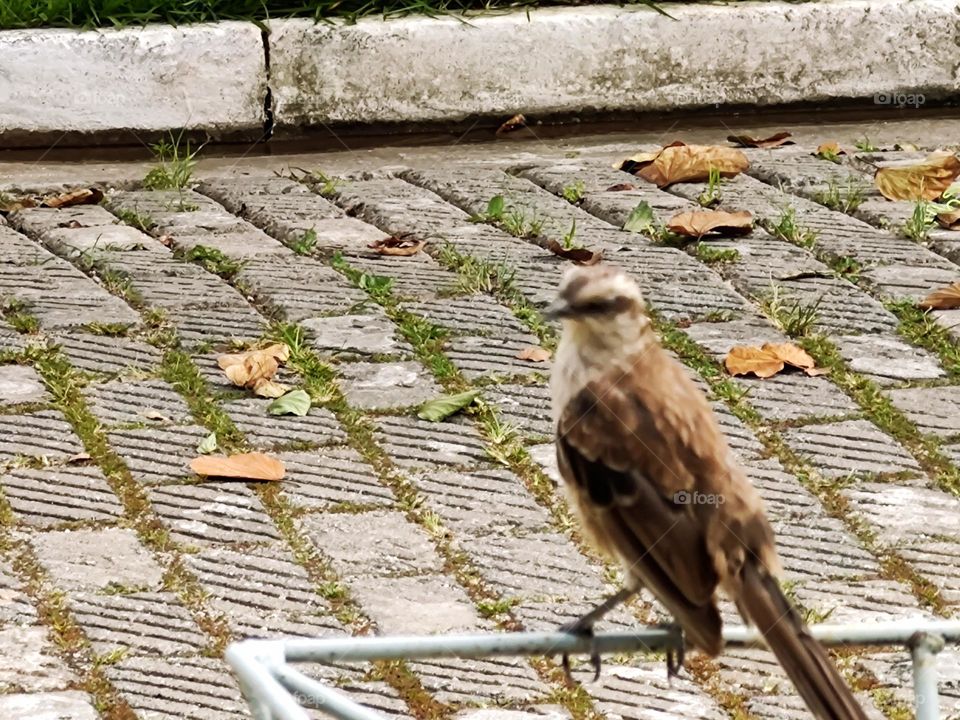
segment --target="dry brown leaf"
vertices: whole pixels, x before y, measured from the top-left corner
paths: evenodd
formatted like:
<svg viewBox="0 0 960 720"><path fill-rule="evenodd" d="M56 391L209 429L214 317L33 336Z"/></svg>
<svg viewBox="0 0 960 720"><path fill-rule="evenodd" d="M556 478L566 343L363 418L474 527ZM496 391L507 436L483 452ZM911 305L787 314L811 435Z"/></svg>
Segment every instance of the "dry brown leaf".
<svg viewBox="0 0 960 720"><path fill-rule="evenodd" d="M97 188L85 188L71 191L56 195L48 196L43 199L41 205L50 208L64 208L78 205L97 204L102 200L104 196L102 191Z"/></svg>
<svg viewBox="0 0 960 720"><path fill-rule="evenodd" d="M256 381L253 387L254 394L260 397L275 399L281 397L291 389L287 386L265 378L262 378Z"/></svg>
<svg viewBox="0 0 960 720"><path fill-rule="evenodd" d="M606 188L605 192L612 192L631 191L636 190L636 186L630 183L619 183Z"/></svg>
<svg viewBox="0 0 960 720"><path fill-rule="evenodd" d="M392 236L387 238L381 239L369 244L368 247L373 249L377 254L392 256L411 256L421 251L425 244L423 240L415 240L405 237Z"/></svg>
<svg viewBox="0 0 960 720"><path fill-rule="evenodd" d="M190 468L198 475L213 477L235 478L249 480L280 481L285 475L285 466L280 460L262 453L247 453L228 456L215 456L209 455L197 457L190 462Z"/></svg>
<svg viewBox="0 0 960 720"><path fill-rule="evenodd" d="M37 204L34 198L27 196L15 198L3 203L0 203L0 213L4 214L27 208L34 208Z"/></svg>
<svg viewBox="0 0 960 720"><path fill-rule="evenodd" d="M613 164L613 168L634 174L639 169L644 167L656 159L660 151L652 152L640 152L622 161L617 162Z"/></svg>
<svg viewBox="0 0 960 720"><path fill-rule="evenodd" d="M82 452L69 457L66 462L70 464L84 462L88 461L92 459L90 453Z"/></svg>
<svg viewBox="0 0 960 720"><path fill-rule="evenodd" d="M917 201L922 200L932 201L940 197L943 193L960 175L960 160L953 153L933 153L922 163L904 167L893 167L879 168L874 175L875 186L887 200Z"/></svg>
<svg viewBox="0 0 960 720"><path fill-rule="evenodd" d="M156 410L148 409L140 413L145 419L170 424L174 423L172 419Z"/></svg>
<svg viewBox="0 0 960 720"><path fill-rule="evenodd" d="M951 230L960 230L960 210L956 210L946 213L941 213L936 216L937 222L946 229Z"/></svg>
<svg viewBox="0 0 960 720"><path fill-rule="evenodd" d="M736 135L728 136L727 140L741 147L761 148L767 149L795 143L789 139L793 135L789 132L783 131L770 136L766 138L759 138L749 135Z"/></svg>
<svg viewBox="0 0 960 720"><path fill-rule="evenodd" d="M839 145L839 143L835 141L831 141L819 145L815 154L819 156L834 156L845 155L846 153Z"/></svg>
<svg viewBox="0 0 960 720"><path fill-rule="evenodd" d="M544 362L550 359L552 355L550 351L538 346L528 346L517 353L516 358L522 360L533 362Z"/></svg>
<svg viewBox="0 0 960 720"><path fill-rule="evenodd" d="M548 240L543 246L553 253L565 259L571 260L580 265L593 265L599 263L602 259L602 252L589 250L585 248L564 248L560 243L555 240Z"/></svg>
<svg viewBox="0 0 960 720"><path fill-rule="evenodd" d="M722 177L733 177L749 168L748 158L739 149L719 146L689 145L676 143L665 147L649 163L637 163L634 169L629 171L661 188L677 182L690 182L707 180L711 169L715 168Z"/></svg>
<svg viewBox="0 0 960 720"><path fill-rule="evenodd" d="M277 343L266 348L253 350L240 353L225 354L218 357L218 365L235 385L242 387L255 388L258 382L271 379L278 369L280 364L288 359L290 351L288 345L281 343Z"/></svg>
<svg viewBox="0 0 960 720"><path fill-rule="evenodd" d="M956 282L946 287L936 289L927 295L917 306L926 309L938 309L942 310L960 308L960 282Z"/></svg>
<svg viewBox="0 0 960 720"><path fill-rule="evenodd" d="M722 211L697 210L677 214L668 221L667 228L671 231L679 234L698 238L710 232L735 235L749 233L752 229L752 214L747 211L728 212Z"/></svg>
<svg viewBox="0 0 960 720"><path fill-rule="evenodd" d="M524 128L527 126L527 121L524 115L520 113L518 113L503 123L496 131L496 135L502 135L514 132Z"/></svg>
<svg viewBox="0 0 960 720"><path fill-rule="evenodd" d="M812 376L827 373L829 369L815 367L815 361L806 351L792 343L777 344L767 343L760 347L752 346L734 346L724 360L725 367L731 375L743 375L751 373L761 378L766 378L777 374L787 365L803 370L807 375Z"/></svg>

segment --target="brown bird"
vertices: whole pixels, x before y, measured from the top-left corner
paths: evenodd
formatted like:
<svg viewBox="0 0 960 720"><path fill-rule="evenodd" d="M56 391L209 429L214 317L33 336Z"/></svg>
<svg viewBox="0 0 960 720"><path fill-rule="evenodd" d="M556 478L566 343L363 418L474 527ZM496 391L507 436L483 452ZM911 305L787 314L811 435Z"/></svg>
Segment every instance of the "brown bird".
<svg viewBox="0 0 960 720"><path fill-rule="evenodd" d="M622 564L626 587L566 630L588 634L598 618L644 586L653 593L674 617L690 644L712 656L722 652L721 619L717 606L718 588L734 601L745 621L756 626L814 715L822 720L867 720L864 713L822 647L812 636L778 584L779 561L760 497L733 456L704 395L659 344L636 283L610 265L572 268L562 280L557 298L545 314L563 319L563 333L556 355L551 381L558 462L569 501L590 541ZM668 658L668 673L676 672Z"/></svg>

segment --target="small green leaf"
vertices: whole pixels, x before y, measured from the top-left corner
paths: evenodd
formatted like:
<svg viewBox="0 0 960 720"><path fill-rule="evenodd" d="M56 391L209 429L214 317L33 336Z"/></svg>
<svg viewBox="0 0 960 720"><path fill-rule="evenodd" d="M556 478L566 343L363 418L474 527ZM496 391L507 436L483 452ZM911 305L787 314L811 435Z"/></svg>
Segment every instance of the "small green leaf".
<svg viewBox="0 0 960 720"><path fill-rule="evenodd" d="M631 212L622 228L627 231L641 233L653 230L655 221L652 207L645 201L641 201Z"/></svg>
<svg viewBox="0 0 960 720"><path fill-rule="evenodd" d="M451 395L441 396L425 403L416 416L422 419L434 422L438 422L443 420L468 406L481 394L481 390L477 389Z"/></svg>
<svg viewBox="0 0 960 720"><path fill-rule="evenodd" d="M276 399L269 405L267 409L270 414L277 415L294 414L292 415L304 416L309 412L311 405L311 400L309 395L304 389L297 389L291 391Z"/></svg>
<svg viewBox="0 0 960 720"><path fill-rule="evenodd" d="M498 219L502 217L504 210L505 203L503 195L496 195L489 200L486 213L489 218L494 219Z"/></svg>
<svg viewBox="0 0 960 720"><path fill-rule="evenodd" d="M198 453L203 455L212 453L218 448L218 441L216 433L212 433L200 442L196 448Z"/></svg>

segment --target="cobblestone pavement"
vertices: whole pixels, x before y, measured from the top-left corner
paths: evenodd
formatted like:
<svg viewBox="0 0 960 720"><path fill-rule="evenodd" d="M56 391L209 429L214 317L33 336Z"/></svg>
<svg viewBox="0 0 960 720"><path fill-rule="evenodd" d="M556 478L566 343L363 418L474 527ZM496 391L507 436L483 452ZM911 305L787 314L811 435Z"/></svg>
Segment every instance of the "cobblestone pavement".
<svg viewBox="0 0 960 720"><path fill-rule="evenodd" d="M545 383L550 364L517 360L519 349L555 343L556 330L535 311L549 299L566 264L542 246L569 236L635 275L651 303L661 335L705 390L774 520L789 590L811 621L853 622L955 616L960 594L960 310L922 314L914 304L932 288L960 280L960 234L934 229L919 243L900 231L913 206L885 201L871 187L869 162L922 157L922 153L858 154L833 165L797 147L750 151L749 173L722 183L722 208L751 210L762 225L745 237L674 248L620 229L632 208L645 199L661 219L695 206L703 185L682 183L663 191L610 167L625 151L398 167L293 178L278 159L249 174L207 172L193 190L148 192L120 182L100 206L22 210L0 221L0 599L0 718L245 718L245 706L221 653L231 639L251 636L428 633L555 628L616 587L617 573L584 547L556 491ZM556 665L542 660L437 661L314 668L315 673L391 717L520 720L527 718L804 718L805 710L766 651L731 651L711 662L692 657L685 677L667 684L662 657L610 658L598 683L567 690ZM295 351L280 380L306 387L318 403L306 417L268 417L266 403L232 387L215 364L217 353L266 338L288 342ZM903 651L843 651L837 660L874 718L905 718L912 698L909 658ZM804 329L806 347L832 372L816 378L787 374L762 381L727 377L717 362L736 343L778 341ZM256 448L282 457L289 477L277 485L198 481L186 465L211 430L226 449ZM416 419L415 408L428 398L472 387L483 388L482 405L439 424ZM952 647L939 656L946 717L960 718L960 655ZM427 241L426 251L407 258L376 256L367 244L396 233ZM646 595L603 625L620 629L664 617ZM496 194L512 209L499 221L473 222ZM831 191L853 200L862 187L862 202L827 208ZM781 222L788 207L798 231L788 233ZM307 169L331 171L319 156Z"/></svg>

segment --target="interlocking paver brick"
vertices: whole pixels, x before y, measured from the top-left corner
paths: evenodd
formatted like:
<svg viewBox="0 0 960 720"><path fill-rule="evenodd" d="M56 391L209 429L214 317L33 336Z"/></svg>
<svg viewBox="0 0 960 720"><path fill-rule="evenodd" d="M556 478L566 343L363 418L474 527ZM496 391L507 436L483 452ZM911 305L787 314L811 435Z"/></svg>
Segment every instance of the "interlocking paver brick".
<svg viewBox="0 0 960 720"><path fill-rule="evenodd" d="M55 410L44 410L38 412L10 415L0 414L0 463L21 457L44 458L51 460L62 460L81 453L83 449L79 439L61 413Z"/></svg>
<svg viewBox="0 0 960 720"><path fill-rule="evenodd" d="M58 523L84 520L93 521L117 521L123 513L123 509L103 474L98 468L81 466L38 469L19 468L11 470L0 476L0 486L16 517L25 523L40 527L48 527Z"/></svg>
<svg viewBox="0 0 960 720"><path fill-rule="evenodd" d="M302 321L301 325L307 330L311 346L322 354L330 354L336 357L348 359L353 356L412 354L412 347L403 339L395 325L383 312L373 314L374 308L368 307L363 310L364 314L311 318Z"/></svg>
<svg viewBox="0 0 960 720"><path fill-rule="evenodd" d="M345 255L344 259L354 268L368 275L391 278L391 291L397 298L417 301L429 300L448 295L456 291L458 284L458 277L455 272L445 269L429 255L422 252L412 256L397 256L391 257L376 255L372 257L360 255Z"/></svg>
<svg viewBox="0 0 960 720"><path fill-rule="evenodd" d="M277 539L279 535L257 496L247 487L239 482L206 482L201 484L187 485L172 485L151 488L148 492L153 509L169 526L173 537L187 544L262 542Z"/></svg>
<svg viewBox="0 0 960 720"><path fill-rule="evenodd" d="M888 473L906 471L919 471L919 466L914 458L908 454L888 436L867 420L852 420L818 425L813 425L786 431L785 436L793 450L803 456L809 457L820 472L827 477L839 477L851 474L874 473Z"/></svg>
<svg viewBox="0 0 960 720"><path fill-rule="evenodd" d="M223 404L223 408L235 424L245 435L248 441L259 447L266 448L277 448L294 444L301 445L320 446L338 443L346 441L346 434L333 414L327 409L313 406L305 416L288 415L278 416L269 414L267 408L271 401L257 398L246 398Z"/></svg>
<svg viewBox="0 0 960 720"><path fill-rule="evenodd" d="M809 377L801 373L783 373L767 379L751 378L738 380L739 386L747 391L746 399L766 420L775 421L796 420L813 417L822 418L848 416L859 412L858 406L825 378L821 377Z"/></svg>
<svg viewBox="0 0 960 720"><path fill-rule="evenodd" d="M41 626L15 627L0 628L0 687L5 692L22 692L26 693L43 692L67 689L77 683L78 679L59 656L49 638L47 629Z"/></svg>
<svg viewBox="0 0 960 720"><path fill-rule="evenodd" d="M652 720L665 717L684 717L705 720L719 720L727 716L714 701L699 690L693 681L686 679L667 680L662 662L652 661L638 662L628 666L606 665L601 672L601 678L597 685L589 688L589 694L595 699L600 710L612 716L633 720Z"/></svg>
<svg viewBox="0 0 960 720"><path fill-rule="evenodd" d="M375 622L381 633L394 635L467 633L490 629L490 624L482 621L465 591L454 583L451 578L441 575L420 575L413 577L361 577L350 581L350 594L363 608L366 615Z"/></svg>
<svg viewBox="0 0 960 720"><path fill-rule="evenodd" d="M283 491L298 507L323 509L339 505L371 507L376 506L391 506L396 502L393 493L379 481L373 468L363 460L355 450L345 447L335 447L303 452L285 452L278 455L285 465L287 473L283 483Z"/></svg>
<svg viewBox="0 0 960 720"><path fill-rule="evenodd" d="M25 625L36 623L37 614L28 597L21 582L16 578L8 563L0 560L0 602L0 626Z"/></svg>
<svg viewBox="0 0 960 720"><path fill-rule="evenodd" d="M164 483L194 476L189 467L189 460L196 456L196 446L210 434L205 429L195 425L172 428L151 428L116 430L108 433L109 441L136 481L148 484Z"/></svg>
<svg viewBox="0 0 960 720"><path fill-rule="evenodd" d="M490 386L484 393L485 398L495 405L502 419L527 435L532 436L549 437L554 432L550 409L550 393L546 384L530 384L526 385L504 384Z"/></svg>
<svg viewBox="0 0 960 720"><path fill-rule="evenodd" d="M13 718L20 720L51 720L65 718L71 720L97 720L99 716L93 704L92 699L87 693L75 690L66 690L61 692L50 692L0 695L0 717Z"/></svg>
<svg viewBox="0 0 960 720"><path fill-rule="evenodd" d="M912 346L895 336L885 335L851 335L849 336L836 336L832 339L841 355L853 371L870 377L879 383L884 384L901 381L938 379L946 374L934 355L922 349Z"/></svg>
<svg viewBox="0 0 960 720"><path fill-rule="evenodd" d="M422 683L441 703L460 703L521 702L536 698L543 699L548 695L549 689L523 659L505 657L479 660L459 659L442 659L411 662L411 669L419 675Z"/></svg>
<svg viewBox="0 0 960 720"><path fill-rule="evenodd" d="M932 578L946 601L954 605L960 604L960 543L938 539L927 541L918 540L910 545L898 549L900 555L925 577Z"/></svg>
<svg viewBox="0 0 960 720"><path fill-rule="evenodd" d="M171 318L171 322L177 331L181 339L187 343L202 343L240 341L255 341L262 337L268 325L268 320L245 304L235 304L230 306L216 307L192 308L183 314L178 314Z"/></svg>
<svg viewBox="0 0 960 720"><path fill-rule="evenodd" d="M45 389L40 377L32 367L13 365L0 366L0 405L10 405L22 403L47 402L51 399Z"/></svg>
<svg viewBox="0 0 960 720"><path fill-rule="evenodd" d="M924 432L943 437L947 437L960 434L960 387L952 386L948 387L923 387L892 390L888 393L894 405L899 409L919 428Z"/></svg>
<svg viewBox="0 0 960 720"><path fill-rule="evenodd" d="M41 236L45 245L58 255L67 259L78 258L93 251L116 250L134 250L149 247L157 249L159 244L132 227L118 224L111 224L78 228L56 228L48 230Z"/></svg>
<svg viewBox="0 0 960 720"><path fill-rule="evenodd" d="M320 551L330 558L334 568L341 577L401 575L415 573L434 573L440 570L443 563L425 532L398 512L387 509L358 513L317 514L305 517L302 522L305 531Z"/></svg>
<svg viewBox="0 0 960 720"><path fill-rule="evenodd" d="M190 410L186 403L171 385L160 379L149 380L120 380L91 386L87 393L89 408L93 415L106 427L143 424L157 426L187 424L191 419Z"/></svg>
<svg viewBox="0 0 960 720"><path fill-rule="evenodd" d="M377 409L383 410L417 406L442 394L441 388L419 363L410 361L377 363L361 362L343 365L339 368L341 377L340 386L349 404L353 406L370 410Z"/></svg>
<svg viewBox="0 0 960 720"><path fill-rule="evenodd" d="M139 541L134 531L120 528L109 528L97 530L66 530L33 534L30 541L40 562L57 586L65 590L94 592L111 587L156 590L161 588L163 580L163 569Z"/></svg>
<svg viewBox="0 0 960 720"><path fill-rule="evenodd" d="M375 421L378 427L377 439L398 466L413 469L419 468L474 467L491 463L484 440L475 427L455 415L439 424L410 416L378 417Z"/></svg>
<svg viewBox="0 0 960 720"><path fill-rule="evenodd" d="M81 333L55 335L54 340L71 364L78 369L90 372L113 374L131 371L152 371L158 366L162 358L161 351L147 343L132 339Z"/></svg>
<svg viewBox="0 0 960 720"><path fill-rule="evenodd" d="M960 499L941 490L900 483L861 483L842 491L855 511L866 516L877 529L879 537L890 544L909 544L926 541L936 538L948 538L960 543L960 525L957 521L960 516Z"/></svg>

